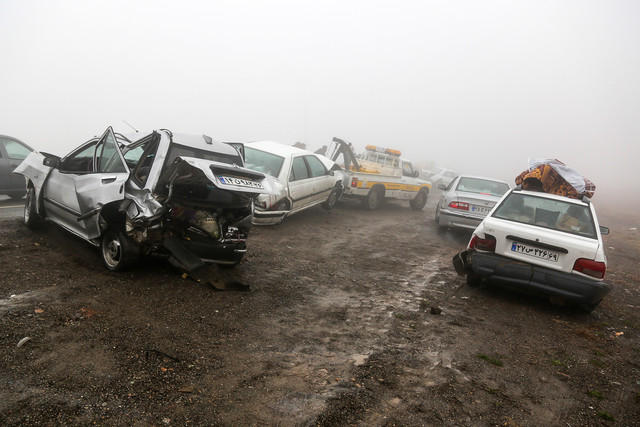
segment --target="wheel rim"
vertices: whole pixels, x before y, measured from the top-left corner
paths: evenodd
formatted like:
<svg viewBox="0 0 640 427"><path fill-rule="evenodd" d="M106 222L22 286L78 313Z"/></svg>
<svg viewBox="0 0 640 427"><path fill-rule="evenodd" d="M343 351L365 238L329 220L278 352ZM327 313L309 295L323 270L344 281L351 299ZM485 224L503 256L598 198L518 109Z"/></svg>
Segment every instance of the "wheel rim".
<svg viewBox="0 0 640 427"><path fill-rule="evenodd" d="M117 237L114 236L103 244L103 257L106 263L111 267L117 267L121 261L122 251L121 245Z"/></svg>

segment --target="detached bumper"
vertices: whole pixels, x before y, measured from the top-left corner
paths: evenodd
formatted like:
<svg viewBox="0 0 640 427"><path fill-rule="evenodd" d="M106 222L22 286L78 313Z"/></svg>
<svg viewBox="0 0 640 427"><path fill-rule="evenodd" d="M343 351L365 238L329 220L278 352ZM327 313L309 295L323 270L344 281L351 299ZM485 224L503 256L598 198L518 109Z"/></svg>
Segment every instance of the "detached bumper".
<svg viewBox="0 0 640 427"><path fill-rule="evenodd" d="M579 305L589 305L596 304L611 291L613 286L602 281L592 280L578 275L572 274L513 260L496 254L472 251L461 257L467 270L477 275L490 280L499 286L526 293L537 295L559 297L568 302Z"/></svg>

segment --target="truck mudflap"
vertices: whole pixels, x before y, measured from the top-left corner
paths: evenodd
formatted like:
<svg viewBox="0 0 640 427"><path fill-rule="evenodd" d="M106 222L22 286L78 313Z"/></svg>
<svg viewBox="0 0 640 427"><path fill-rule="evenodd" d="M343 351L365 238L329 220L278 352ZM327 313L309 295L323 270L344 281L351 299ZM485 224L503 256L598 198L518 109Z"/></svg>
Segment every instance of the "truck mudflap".
<svg viewBox="0 0 640 427"><path fill-rule="evenodd" d="M467 261L468 251L466 250L461 252L460 252L454 256L452 261L455 269L456 273L461 276L466 276L468 267Z"/></svg>

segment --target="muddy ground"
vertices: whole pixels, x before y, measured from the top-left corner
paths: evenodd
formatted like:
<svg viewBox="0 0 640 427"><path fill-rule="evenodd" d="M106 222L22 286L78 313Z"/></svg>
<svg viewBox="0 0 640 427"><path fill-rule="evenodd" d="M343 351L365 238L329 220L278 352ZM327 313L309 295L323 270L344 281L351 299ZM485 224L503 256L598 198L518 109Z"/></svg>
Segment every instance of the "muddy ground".
<svg viewBox="0 0 640 427"><path fill-rule="evenodd" d="M0 219L0 425L362 425L586 426L595 425L640 425L640 235L635 229L640 219L621 216L614 209L600 220L613 230L605 239L609 264L607 278L615 288L593 314L490 287L471 288L452 270L451 257L466 245L470 233L438 233L432 219L439 191L434 191L424 212L414 212L402 203L389 203L375 212L362 211L357 203L341 202L331 213L316 207L287 219L281 226L253 229L247 256L234 271L251 291L217 291L208 285L184 278L163 259L148 259L135 271L117 275L104 270L97 251L51 225L35 233L23 227L19 219Z"/></svg>

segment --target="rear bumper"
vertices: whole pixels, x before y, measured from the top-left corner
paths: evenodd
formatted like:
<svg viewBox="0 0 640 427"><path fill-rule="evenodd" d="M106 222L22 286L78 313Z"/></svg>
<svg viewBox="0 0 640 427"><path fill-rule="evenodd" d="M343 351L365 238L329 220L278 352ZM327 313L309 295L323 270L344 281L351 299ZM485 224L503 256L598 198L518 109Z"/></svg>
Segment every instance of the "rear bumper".
<svg viewBox="0 0 640 427"><path fill-rule="evenodd" d="M612 285L573 274L554 270L518 261L492 253L487 253L472 251L466 256L466 268L477 275L488 279L500 286L522 292L538 295L559 297L568 302L579 305L587 305L596 304L611 291Z"/></svg>
<svg viewBox="0 0 640 427"><path fill-rule="evenodd" d="M441 209L440 212L440 217L439 224L445 226L452 228L463 228L468 229L475 230L485 217L479 217L468 214L459 213Z"/></svg>

